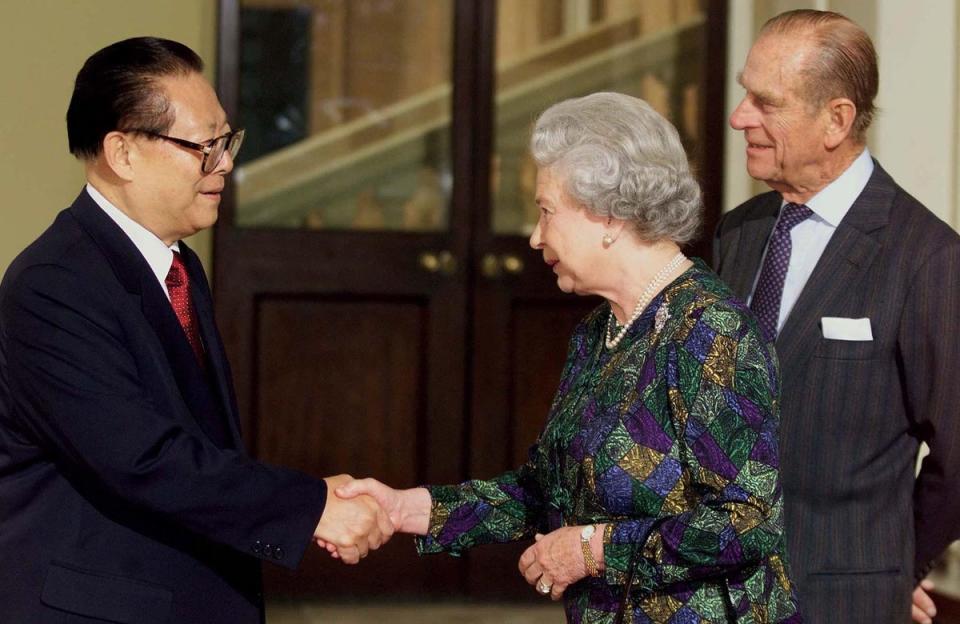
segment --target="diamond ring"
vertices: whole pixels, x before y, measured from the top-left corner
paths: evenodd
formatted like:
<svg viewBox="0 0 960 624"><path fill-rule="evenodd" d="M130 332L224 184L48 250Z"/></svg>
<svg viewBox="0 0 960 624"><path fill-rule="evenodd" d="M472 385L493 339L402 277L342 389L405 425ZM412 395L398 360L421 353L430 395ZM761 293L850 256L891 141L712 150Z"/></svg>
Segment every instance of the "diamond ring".
<svg viewBox="0 0 960 624"><path fill-rule="evenodd" d="M539 593L543 595L550 595L552 588L552 584L545 584L542 577L537 581L536 588Z"/></svg>

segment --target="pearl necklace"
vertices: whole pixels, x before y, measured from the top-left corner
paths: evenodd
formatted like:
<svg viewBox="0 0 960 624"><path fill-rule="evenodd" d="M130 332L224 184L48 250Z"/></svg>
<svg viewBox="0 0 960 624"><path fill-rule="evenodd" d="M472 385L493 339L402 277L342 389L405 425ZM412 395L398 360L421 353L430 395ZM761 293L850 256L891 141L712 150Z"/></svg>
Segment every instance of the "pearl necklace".
<svg viewBox="0 0 960 624"><path fill-rule="evenodd" d="M666 279L687 258L682 252L678 252L655 276L649 283L639 298L631 316L616 336L612 335L615 318L612 309L608 320L605 342L607 349L614 349L624 337L632 325L640 316Z"/></svg>

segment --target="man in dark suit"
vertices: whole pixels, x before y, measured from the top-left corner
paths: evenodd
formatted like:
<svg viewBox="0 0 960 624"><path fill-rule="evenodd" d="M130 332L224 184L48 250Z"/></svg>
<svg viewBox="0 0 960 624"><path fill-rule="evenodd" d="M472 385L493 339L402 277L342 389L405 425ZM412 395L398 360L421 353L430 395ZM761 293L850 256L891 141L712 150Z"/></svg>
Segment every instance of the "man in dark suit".
<svg viewBox="0 0 960 624"><path fill-rule="evenodd" d="M322 480L254 461L243 452L229 367L214 320L210 291L197 256L180 240L215 223L224 182L242 140L242 131L231 131L216 95L201 75L202 61L187 47L165 39L137 38L111 45L90 57L78 74L67 117L70 150L84 162L88 184L71 206L12 263L0 286L0 559L0 620L6 624L127 623L260 623L263 618L260 560L295 568L312 540L337 546L342 559L353 563L390 536L393 528L371 498L357 504L327 492L346 476Z"/></svg>
<svg viewBox="0 0 960 624"><path fill-rule="evenodd" d="M714 266L753 310L770 338L775 338L782 371L781 462L788 552L806 622L902 623L909 621L913 591L914 619L928 622L934 611L923 586L917 584L960 527L960 442L958 435L960 345L955 320L960 308L960 236L896 184L870 155L864 142L878 85L877 59L871 40L860 27L839 14L805 10L781 14L766 24L751 50L738 80L747 92L729 122L746 136L748 172L774 189L742 204L722 219L715 238ZM931 450L915 480L915 461L922 440Z"/></svg>

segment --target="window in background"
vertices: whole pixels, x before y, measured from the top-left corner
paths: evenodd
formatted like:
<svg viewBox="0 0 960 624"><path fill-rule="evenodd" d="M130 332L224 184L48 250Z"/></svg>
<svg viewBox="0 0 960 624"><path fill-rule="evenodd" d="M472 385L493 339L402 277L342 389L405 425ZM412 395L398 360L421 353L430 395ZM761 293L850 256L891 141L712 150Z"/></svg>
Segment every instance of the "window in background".
<svg viewBox="0 0 960 624"><path fill-rule="evenodd" d="M536 168L526 149L530 128L538 113L557 101L598 91L618 91L643 98L678 127L688 152L697 165L700 131L700 85L703 79L702 53L705 42L705 14L699 0L500 0L497 7L495 146L491 166L494 233L529 235L538 218L534 200Z"/></svg>
<svg viewBox="0 0 960 624"><path fill-rule="evenodd" d="M451 179L449 127L450 121L453 4L452 0L242 0L240 14L240 79L239 124L247 129L247 140L236 167L236 225L242 227L427 231L443 230L447 227Z"/></svg>

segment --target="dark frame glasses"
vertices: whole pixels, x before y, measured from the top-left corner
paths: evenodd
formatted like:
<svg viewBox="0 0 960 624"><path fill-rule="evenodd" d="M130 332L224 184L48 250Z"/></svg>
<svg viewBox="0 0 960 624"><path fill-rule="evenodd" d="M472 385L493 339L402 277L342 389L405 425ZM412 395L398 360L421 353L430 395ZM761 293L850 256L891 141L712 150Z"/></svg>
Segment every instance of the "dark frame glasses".
<svg viewBox="0 0 960 624"><path fill-rule="evenodd" d="M143 129L132 129L127 132L136 132L157 138L169 141L186 148L201 152L203 156L201 163L201 171L205 174L210 174L216 169L226 151L230 152L231 158L235 158L241 146L245 133L245 129L237 129L201 144Z"/></svg>

